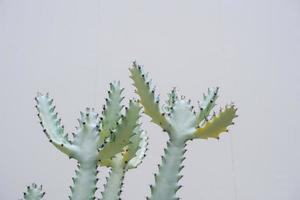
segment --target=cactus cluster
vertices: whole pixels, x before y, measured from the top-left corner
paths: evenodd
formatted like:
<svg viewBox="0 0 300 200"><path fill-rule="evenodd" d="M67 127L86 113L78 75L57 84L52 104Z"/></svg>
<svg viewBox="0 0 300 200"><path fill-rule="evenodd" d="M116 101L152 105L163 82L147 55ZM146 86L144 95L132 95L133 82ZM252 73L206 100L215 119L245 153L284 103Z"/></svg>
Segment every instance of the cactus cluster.
<svg viewBox="0 0 300 200"><path fill-rule="evenodd" d="M41 126L50 143L70 158L79 161L71 189L70 200L90 200L95 199L96 185L98 181L98 166L110 168L109 176L99 199L104 200L120 200L125 175L128 170L135 168L142 162L148 147L148 138L139 121L141 110L150 117L152 122L161 127L164 132L168 133L169 139L166 146L158 172L155 176L155 184L150 186L151 195L147 200L177 200L176 193L181 187L178 183L183 176L181 173L187 141L199 138L204 139L212 138L219 139L220 134L228 131L228 127L233 124L233 120L236 116L237 110L233 104L227 105L217 113L213 112L218 93L218 88L209 89L203 97L198 109L193 108L190 100L178 95L175 88L171 90L165 103L161 103L151 79L148 74L144 72L141 66L134 62L129 71L136 92L139 97L139 100L130 100L126 108L122 103L124 98L122 94L123 89L118 81L111 83L101 115L97 114L94 108L86 108L85 112L80 113L79 123L72 135L65 133L61 120L58 116L53 101L48 94L38 94L35 100ZM24 194L24 200L42 200L45 194L42 190L42 187L32 183Z"/></svg>

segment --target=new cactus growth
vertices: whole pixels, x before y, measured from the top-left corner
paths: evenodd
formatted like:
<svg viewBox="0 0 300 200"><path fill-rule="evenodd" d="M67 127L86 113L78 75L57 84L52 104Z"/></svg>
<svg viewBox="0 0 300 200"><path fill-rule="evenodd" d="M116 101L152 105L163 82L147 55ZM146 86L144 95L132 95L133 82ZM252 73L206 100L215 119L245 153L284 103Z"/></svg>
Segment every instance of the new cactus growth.
<svg viewBox="0 0 300 200"><path fill-rule="evenodd" d="M170 136L162 160L158 174L155 174L155 185L151 186L151 196L148 200L177 200L176 193L181 187L178 183L182 177L181 173L184 157L186 142L197 138L203 139L214 138L218 139L222 132L226 132L236 116L236 109L233 104L227 106L217 114L211 113L218 95L218 88L210 89L204 97L202 102L199 106L199 111L195 111L190 102L183 97L179 97L174 88L168 95L168 100L162 105L147 74L143 73L143 68L134 62L130 72L136 91L140 98L138 101L130 100L128 106L124 110L122 91L119 82L111 83L101 117L93 108L86 108L85 112L80 112L79 124L72 138L64 131L64 127L55 110L53 101L48 94L44 95L39 93L36 98L38 114L43 131L54 146L69 157L78 161L78 168L75 172L76 176L72 179L74 184L71 188L70 200L90 200L95 199L96 185L98 181L98 166L107 167L111 169L100 200L120 200L125 173L130 169L136 168L142 161L148 148L148 139L139 122L141 106L142 104L145 114L151 117L151 121L161 127ZM24 200L41 200L45 193L35 184L31 184L24 195Z"/></svg>
<svg viewBox="0 0 300 200"><path fill-rule="evenodd" d="M31 186L27 186L27 190L23 195L25 200L41 200L45 194L46 193L42 191L42 186L39 186L39 187L35 184L33 183Z"/></svg>
<svg viewBox="0 0 300 200"><path fill-rule="evenodd" d="M200 107L198 112L195 112L193 107L190 101L185 99L183 96L179 98L175 89L172 90L168 96L168 99L165 105L161 106L159 98L156 95L152 81L149 77L138 64L134 62L132 68L130 69L131 75L136 91L140 98L140 101L144 108L144 112L150 117L152 121L161 127L169 136L169 140L163 156L161 165L159 165L159 170L158 175L155 173L155 186L150 185L151 191L151 197L147 198L150 200L171 200L180 199L176 197L176 193L181 187L178 183L182 176L180 173L183 168L184 153L187 152L185 148L187 141L199 138L203 139L214 138L218 139L220 134L223 132L227 132L229 125L233 124L233 120L236 116L236 108L232 105L227 106L217 114L210 115L211 110L215 106L215 102L218 96L218 87L208 91L208 94L204 96L203 102Z"/></svg>

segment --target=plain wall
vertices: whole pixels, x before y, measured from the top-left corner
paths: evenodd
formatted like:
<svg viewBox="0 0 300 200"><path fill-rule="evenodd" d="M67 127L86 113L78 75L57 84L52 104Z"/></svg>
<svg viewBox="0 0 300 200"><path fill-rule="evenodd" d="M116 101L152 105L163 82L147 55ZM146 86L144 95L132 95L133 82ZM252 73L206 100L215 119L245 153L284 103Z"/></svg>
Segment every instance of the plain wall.
<svg viewBox="0 0 300 200"><path fill-rule="evenodd" d="M37 92L49 92L54 99L59 113L68 132L74 130L79 112L87 107L94 107L100 112L110 81L119 80L126 89L126 97L131 98L136 97L128 71L132 61L136 60L145 67L152 77L162 98L174 86L196 104L208 87L220 86L220 93L217 108L233 101L237 104L239 118L235 120L236 125L230 128L229 134L223 134L220 140L197 140L189 143L183 178L180 183L184 186L177 195L183 199L190 200L298 200L300 196L300 134L299 130L300 96L300 2L296 0L171 0L154 0L150 1L136 0L109 1L99 0L0 0L0 127L0 199L9 200L21 198L26 185L35 182L43 185L46 192L46 199L58 200L67 198L77 162L68 158L57 150L48 142L39 125L34 106L34 98ZM150 123L148 117L143 116L144 127L148 132L150 139L150 149L144 162L138 169L130 171L126 177L123 199L140 200L149 194L149 184L154 182L153 174L157 169L167 137L158 127ZM107 170L101 168L99 186L101 190Z"/></svg>

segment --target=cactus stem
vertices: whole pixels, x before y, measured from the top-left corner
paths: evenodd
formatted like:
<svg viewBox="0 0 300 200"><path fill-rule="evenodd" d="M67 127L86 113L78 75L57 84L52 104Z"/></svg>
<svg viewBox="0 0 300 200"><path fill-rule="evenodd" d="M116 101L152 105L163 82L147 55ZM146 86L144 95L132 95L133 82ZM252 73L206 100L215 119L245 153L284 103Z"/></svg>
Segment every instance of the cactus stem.
<svg viewBox="0 0 300 200"><path fill-rule="evenodd" d="M182 187L177 185L178 181L183 177L178 174L183 168L182 162L185 160L183 156L185 152L185 141L180 139L175 140L171 140L167 143L167 147L165 150L165 154L162 158L162 164L158 165L159 171L158 175L155 175L155 185L151 187L151 196L148 200L173 200L175 193Z"/></svg>

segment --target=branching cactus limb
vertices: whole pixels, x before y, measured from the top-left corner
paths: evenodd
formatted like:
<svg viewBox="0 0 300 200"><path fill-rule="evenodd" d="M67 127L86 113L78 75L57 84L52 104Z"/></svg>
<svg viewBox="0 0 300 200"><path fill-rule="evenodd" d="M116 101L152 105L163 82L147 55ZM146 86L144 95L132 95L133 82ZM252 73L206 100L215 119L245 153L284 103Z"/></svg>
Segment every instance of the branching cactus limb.
<svg viewBox="0 0 300 200"><path fill-rule="evenodd" d="M130 77L133 79L135 88L136 88L136 92L140 97L140 101L144 108L144 113L150 116L153 123L155 123L160 126L165 130L169 132L171 127L170 124L165 117L159 104L159 96L155 96L155 89L152 85L152 81L148 76L148 74L147 74L142 71L142 67L134 63L132 68L130 69L131 75Z"/></svg>
<svg viewBox="0 0 300 200"><path fill-rule="evenodd" d="M76 159L78 162L78 169L76 172L76 176L73 180L74 184L71 188L72 193L70 199L75 200L88 199L92 199L96 190L97 175L98 151L99 148L97 142L99 139L99 128L100 122L98 114L95 113L93 109L87 108L85 113L81 113L81 116L79 120L79 125L76 129L76 131L73 135L74 139L70 141L68 136L63 130L60 120L58 120L53 101L49 97L49 95L38 94L37 99L36 97L38 114L40 118L42 126L46 135L51 143L61 151L70 157Z"/></svg>
<svg viewBox="0 0 300 200"><path fill-rule="evenodd" d="M37 185L33 183L31 186L27 186L27 190L28 191L24 192L23 196L24 200L42 200L45 194L46 193L42 191L42 185L38 186Z"/></svg>
<svg viewBox="0 0 300 200"><path fill-rule="evenodd" d="M148 139L146 136L145 132L141 131L140 127L135 128L135 135L131 139L129 145L124 148L124 151L118 154L108 163L106 165L111 167L111 170L107 179L107 182L104 187L104 191L102 193L102 200L117 200L121 199L121 194L123 185L123 181L125 177L127 170L135 168L140 164L145 156L148 144Z"/></svg>
<svg viewBox="0 0 300 200"><path fill-rule="evenodd" d="M109 136L110 136L111 132L116 129L118 123L121 117L123 108L122 102L124 98L122 95L124 88L121 88L119 82L112 82L114 83L110 83L110 88L108 91L108 98L105 99L106 103L107 104L103 106L102 116L103 115L101 124L100 137L99 144L103 143L104 140Z"/></svg>
<svg viewBox="0 0 300 200"><path fill-rule="evenodd" d="M155 91L147 74L144 73L142 67L134 62L131 69L130 67L131 77L133 79L137 94L139 95L141 104L144 106L144 112L151 117L152 121L160 126L163 130L167 132L170 138L164 155L162 158L162 163L159 167L159 171L158 175L155 175L155 185L151 187L151 196L148 200L173 200L178 199L176 196L176 192L182 187L178 185L178 181L183 177L179 174L183 167L182 163L184 159L185 148L187 140L192 140L198 138L204 139L213 138L218 138L221 133L228 131L228 126L233 125L233 119L237 117L236 112L237 110L233 104L227 106L217 114L210 114L215 104L218 93L218 88L216 88L209 90L207 95L204 95L203 101L200 105L200 111L195 112L189 101L182 97L179 98L175 89L174 88L168 96L169 98L166 105L161 106L159 101L156 96Z"/></svg>
<svg viewBox="0 0 300 200"><path fill-rule="evenodd" d="M129 107L126 109L124 117L121 113L123 106L120 104L123 98L121 95L123 89L121 89L119 83L112 83L110 88L109 95L103 110L103 117L100 117L93 109L87 108L85 112L81 112L81 116L79 120L79 125L73 134L73 138L72 142L64 131L61 121L58 117L53 104L53 101L48 94L44 95L40 94L36 97L38 114L44 131L50 142L62 152L78 161L78 170L76 170L76 175L73 179L74 184L71 188L72 195L68 198L72 200L78 200L87 199L85 200L95 199L95 193L97 189L96 185L98 180L97 177L98 172L97 169L98 165L104 162L111 160L114 156L122 151L124 147L130 143L130 139L134 134L134 130L138 125L138 120L140 116L140 110L141 108L138 103L134 101L130 101Z"/></svg>

